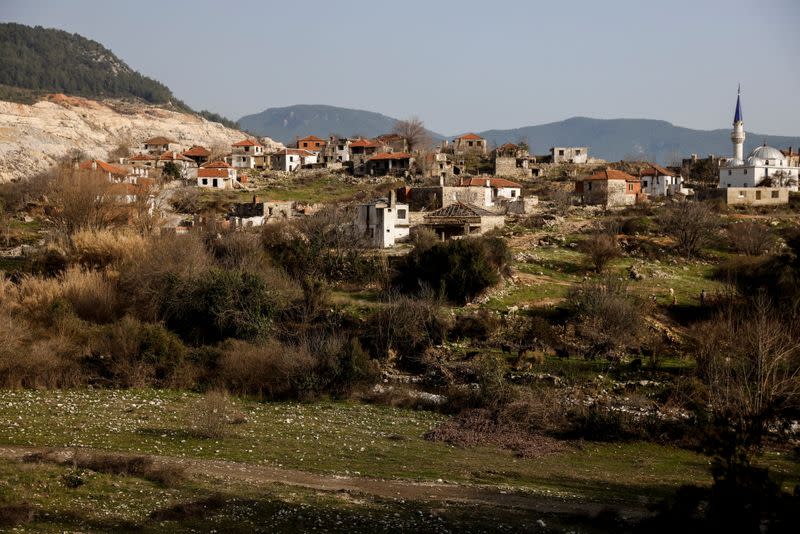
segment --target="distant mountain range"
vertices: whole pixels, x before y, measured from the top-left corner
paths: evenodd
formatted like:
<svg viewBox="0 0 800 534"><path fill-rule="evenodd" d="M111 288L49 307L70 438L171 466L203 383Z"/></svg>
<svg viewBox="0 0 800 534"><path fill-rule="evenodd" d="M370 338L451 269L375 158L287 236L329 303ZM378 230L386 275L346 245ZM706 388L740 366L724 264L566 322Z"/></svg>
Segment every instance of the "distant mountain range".
<svg viewBox="0 0 800 534"><path fill-rule="evenodd" d="M509 142L526 141L534 154L547 154L551 146L588 146L592 156L611 161L630 158L648 159L667 164L694 153L702 157L712 154L725 156L732 152L728 129L706 131L679 127L665 121L645 119L596 119L575 117L563 121L508 130L491 130L475 132L489 140L490 144L499 145ZM238 122L242 129L291 144L296 138L312 134L323 137L330 135L352 136L359 135L370 137L391 132L397 119L374 112L323 105L297 105L281 108L270 108L260 113L242 117ZM800 147L800 137L776 136L748 132L745 147L746 152L763 143L780 148ZM431 131L431 137L438 141L446 137Z"/></svg>
<svg viewBox="0 0 800 534"><path fill-rule="evenodd" d="M238 123L242 129L286 143L291 143L297 138L313 134L325 138L331 135L347 137L361 136L372 137L392 132L397 119L375 112L324 105L296 105L280 108L269 108L259 113L245 116L239 119ZM445 137L429 131L430 136L439 141Z"/></svg>

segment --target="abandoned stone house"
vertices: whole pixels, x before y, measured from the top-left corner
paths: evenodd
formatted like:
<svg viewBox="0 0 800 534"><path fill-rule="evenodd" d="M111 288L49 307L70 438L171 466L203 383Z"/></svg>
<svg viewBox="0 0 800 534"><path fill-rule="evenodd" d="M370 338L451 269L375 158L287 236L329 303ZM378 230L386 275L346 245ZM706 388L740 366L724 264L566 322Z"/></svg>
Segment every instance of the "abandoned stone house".
<svg viewBox="0 0 800 534"><path fill-rule="evenodd" d="M168 151L179 152L183 151L183 147L175 141L162 136L158 136L145 140L141 147L141 152L152 155L159 155Z"/></svg>
<svg viewBox="0 0 800 534"><path fill-rule="evenodd" d="M368 175L380 176L393 175L401 176L407 174L410 170L414 159L411 154L404 152L395 153L393 152L379 153L367 159L365 171Z"/></svg>
<svg viewBox="0 0 800 534"><path fill-rule="evenodd" d="M531 158L527 149L521 146L510 143L507 143L497 148L494 152L494 172L495 176L499 176L523 178L532 176Z"/></svg>
<svg viewBox="0 0 800 534"><path fill-rule="evenodd" d="M592 205L600 205L606 207L617 207L635 204L644 199L641 195L641 185L639 179L622 171L607 168L588 176L578 179L575 183L575 192L583 204Z"/></svg>
<svg viewBox="0 0 800 534"><path fill-rule="evenodd" d="M589 162L588 147L551 147L550 151L552 158L552 162L556 164L570 163L575 164L585 164Z"/></svg>
<svg viewBox="0 0 800 534"><path fill-rule="evenodd" d="M468 203L456 202L447 206L424 215L423 220L423 225L432 230L443 240L472 235L479 235L505 225L505 217Z"/></svg>
<svg viewBox="0 0 800 534"><path fill-rule="evenodd" d="M331 136L320 153L320 157L319 162L329 166L333 164L344 164L350 161L350 140L346 138L340 138L333 136Z"/></svg>
<svg viewBox="0 0 800 534"><path fill-rule="evenodd" d="M377 248L386 248L394 246L397 242L409 236L409 205L397 202L396 192L391 191L388 199L381 199L365 204L360 205L355 223L357 230L369 246Z"/></svg>
<svg viewBox="0 0 800 534"><path fill-rule="evenodd" d="M252 202L238 203L233 204L229 210L228 219L233 227L239 228L259 226L269 222L285 220L299 215L294 209L294 201L282 201L262 202L259 197L254 196Z"/></svg>
<svg viewBox="0 0 800 534"><path fill-rule="evenodd" d="M310 135L303 138L299 138L296 142L296 148L306 150L320 152L324 150L328 142L320 138L313 135Z"/></svg>
<svg viewBox="0 0 800 534"><path fill-rule="evenodd" d="M375 138L376 141L387 147L393 152L410 152L408 143L406 138L398 134L391 133L393 134L387 134L381 135Z"/></svg>
<svg viewBox="0 0 800 534"><path fill-rule="evenodd" d="M480 155L486 155L487 151L487 140L473 133L467 133L456 138L453 142L453 153L456 155L465 155L469 154Z"/></svg>

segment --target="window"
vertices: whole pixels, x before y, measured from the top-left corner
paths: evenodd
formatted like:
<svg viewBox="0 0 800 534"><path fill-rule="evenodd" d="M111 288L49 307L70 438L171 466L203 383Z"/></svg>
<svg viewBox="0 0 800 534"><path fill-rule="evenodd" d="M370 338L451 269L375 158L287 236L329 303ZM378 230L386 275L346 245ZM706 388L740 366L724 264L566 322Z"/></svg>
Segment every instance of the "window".
<svg viewBox="0 0 800 534"><path fill-rule="evenodd" d="M744 196L745 196L743 191L739 191L738 194L738 198L744 198Z"/></svg>
<svg viewBox="0 0 800 534"><path fill-rule="evenodd" d="M577 155L581 154L581 150L580 149L576 149L575 154Z"/></svg>
<svg viewBox="0 0 800 534"><path fill-rule="evenodd" d="M469 141L468 144L469 147L472 147L473 146L473 142L471 141Z"/></svg>
<svg viewBox="0 0 800 534"><path fill-rule="evenodd" d="M588 184L588 190L592 191L591 190L592 188L592 184L590 181Z"/></svg>
<svg viewBox="0 0 800 534"><path fill-rule="evenodd" d="M218 179L214 178L212 182L212 184L214 188L218 187Z"/></svg>
<svg viewBox="0 0 800 534"><path fill-rule="evenodd" d="M208 180L207 178L203 178L202 181L202 185L208 185Z"/></svg>
<svg viewBox="0 0 800 534"><path fill-rule="evenodd" d="M397 215L398 219L405 219L407 214L405 209L398 209Z"/></svg>
<svg viewBox="0 0 800 534"><path fill-rule="evenodd" d="M771 193L771 198L775 199L779 198L779 191L775 190L774 189Z"/></svg>
<svg viewBox="0 0 800 534"><path fill-rule="evenodd" d="M647 181L643 181L642 184L643 187L646 188L648 187L648 183Z"/></svg>
<svg viewBox="0 0 800 534"><path fill-rule="evenodd" d="M562 156L564 155L564 151L563 149L558 151L558 155Z"/></svg>
<svg viewBox="0 0 800 534"><path fill-rule="evenodd" d="M514 198L516 197L516 190L511 190L511 197Z"/></svg>
<svg viewBox="0 0 800 534"><path fill-rule="evenodd" d="M729 176L732 175L732 171L730 170L728 170L728 174Z"/></svg>
<svg viewBox="0 0 800 534"><path fill-rule="evenodd" d="M760 191L756 191L756 200L761 200L762 196L762 192Z"/></svg>
<svg viewBox="0 0 800 534"><path fill-rule="evenodd" d="M746 175L748 173L747 170L748 169L744 169L743 173Z"/></svg>

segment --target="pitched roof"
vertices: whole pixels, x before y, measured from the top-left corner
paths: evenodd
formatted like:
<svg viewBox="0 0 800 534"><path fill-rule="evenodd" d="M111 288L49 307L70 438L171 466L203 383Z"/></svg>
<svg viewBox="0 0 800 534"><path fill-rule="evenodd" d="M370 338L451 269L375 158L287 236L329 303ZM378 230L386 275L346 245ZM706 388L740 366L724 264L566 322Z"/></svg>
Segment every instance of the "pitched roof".
<svg viewBox="0 0 800 534"><path fill-rule="evenodd" d="M182 160L191 161L190 159L179 153L174 152L170 151L166 151L159 156L159 160L165 161L170 160Z"/></svg>
<svg viewBox="0 0 800 534"><path fill-rule="evenodd" d="M320 138L313 135L310 135L305 137L298 139L298 143L300 141L313 141L326 142L326 141Z"/></svg>
<svg viewBox="0 0 800 534"><path fill-rule="evenodd" d="M593 174L593 175L581 178L580 181L599 180L614 180L639 181L636 177L619 170L607 168Z"/></svg>
<svg viewBox="0 0 800 534"><path fill-rule="evenodd" d="M147 154L138 154L129 158L129 161L148 161L157 160L158 158L159 157L153 155Z"/></svg>
<svg viewBox="0 0 800 534"><path fill-rule="evenodd" d="M424 216L425 218L432 217L468 217L491 216L496 216L497 214L471 204L459 202L456 202L447 206L429 213Z"/></svg>
<svg viewBox="0 0 800 534"><path fill-rule="evenodd" d="M229 178L228 169L222 168L199 168L198 171L198 177L216 177Z"/></svg>
<svg viewBox="0 0 800 534"><path fill-rule="evenodd" d="M641 170L639 173L640 176L670 176L674 177L675 173L657 164L653 163L647 163L647 167Z"/></svg>
<svg viewBox="0 0 800 534"><path fill-rule="evenodd" d="M397 153L379 153L369 158L368 157L368 161L381 160L394 160L409 159L412 157L411 154L403 152L399 152Z"/></svg>
<svg viewBox="0 0 800 534"><path fill-rule="evenodd" d="M503 178L485 177L474 177L470 178L462 178L459 185L466 186L476 186L478 187L485 186L488 179L490 185L488 186L498 188L522 188L522 185L512 181Z"/></svg>
<svg viewBox="0 0 800 534"><path fill-rule="evenodd" d="M96 169L101 171L110 173L114 175L124 176L128 176L128 170L121 166L110 164L98 159L88 160L80 163L79 168L83 170L92 170Z"/></svg>
<svg viewBox="0 0 800 534"><path fill-rule="evenodd" d="M202 146L194 145L190 149L183 152L183 156L198 157L207 157L211 155L211 151Z"/></svg>
<svg viewBox="0 0 800 534"><path fill-rule="evenodd" d="M221 168L223 169L230 168L230 165L229 165L223 161L213 161L205 163L200 167L209 169L212 168Z"/></svg>
<svg viewBox="0 0 800 534"><path fill-rule="evenodd" d="M377 143L369 139L360 138L350 142L350 147L375 147L379 146Z"/></svg>
<svg viewBox="0 0 800 534"><path fill-rule="evenodd" d="M263 146L263 145L254 139L246 139L235 143L234 142L232 146L236 147L255 146Z"/></svg>
<svg viewBox="0 0 800 534"><path fill-rule="evenodd" d="M477 140L484 139L478 135L474 133L468 133L457 137L457 139L470 140Z"/></svg>
<svg viewBox="0 0 800 534"><path fill-rule="evenodd" d="M506 149L511 150L515 150L519 148L518 145L509 142L504 144L499 147L498 146L498 150L502 150Z"/></svg>
<svg viewBox="0 0 800 534"><path fill-rule="evenodd" d="M170 139L163 136L156 136L145 141L144 144L155 145L163 145L172 143L176 144L176 142Z"/></svg>
<svg viewBox="0 0 800 534"><path fill-rule="evenodd" d="M276 155L298 155L303 156L318 155L318 152L311 151L304 149L289 148L285 148L276 152Z"/></svg>

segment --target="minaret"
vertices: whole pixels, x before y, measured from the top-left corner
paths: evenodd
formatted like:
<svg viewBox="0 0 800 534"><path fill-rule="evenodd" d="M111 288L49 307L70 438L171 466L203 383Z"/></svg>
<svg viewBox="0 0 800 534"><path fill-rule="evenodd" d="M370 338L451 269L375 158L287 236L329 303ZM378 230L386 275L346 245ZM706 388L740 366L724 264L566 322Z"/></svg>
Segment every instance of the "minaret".
<svg viewBox="0 0 800 534"><path fill-rule="evenodd" d="M731 140L733 144L733 158L735 162L743 162L743 145L745 138L741 109L740 96L740 85L737 94L737 99L733 124L733 130L731 133Z"/></svg>

